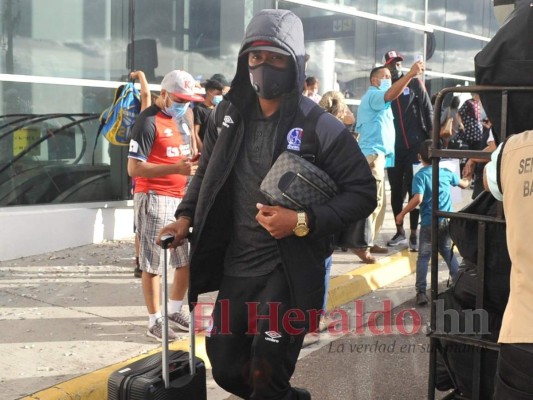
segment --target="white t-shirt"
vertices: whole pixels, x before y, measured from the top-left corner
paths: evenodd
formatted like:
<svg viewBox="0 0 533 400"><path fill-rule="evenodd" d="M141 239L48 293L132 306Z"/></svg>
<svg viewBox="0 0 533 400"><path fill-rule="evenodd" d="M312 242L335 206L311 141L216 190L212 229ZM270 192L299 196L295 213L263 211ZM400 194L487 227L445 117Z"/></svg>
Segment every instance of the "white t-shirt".
<svg viewBox="0 0 533 400"><path fill-rule="evenodd" d="M503 201L503 195L499 189L497 182L497 160L502 148L502 142L491 155L491 161L486 165L485 170L486 175L488 184L490 191L495 198L500 201Z"/></svg>
<svg viewBox="0 0 533 400"><path fill-rule="evenodd" d="M489 135L487 140L487 144L491 142L494 142L495 141L492 129L489 130Z"/></svg>

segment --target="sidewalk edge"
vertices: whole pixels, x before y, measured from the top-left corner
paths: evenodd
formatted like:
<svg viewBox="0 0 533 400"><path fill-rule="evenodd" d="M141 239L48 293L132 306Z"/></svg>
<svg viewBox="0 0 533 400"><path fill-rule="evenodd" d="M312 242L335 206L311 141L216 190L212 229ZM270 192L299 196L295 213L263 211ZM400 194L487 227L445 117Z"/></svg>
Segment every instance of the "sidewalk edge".
<svg viewBox="0 0 533 400"><path fill-rule="evenodd" d="M328 296L327 311L331 311L351 301L382 287L386 286L416 271L416 263L417 253L405 249L389 256L379 259L377 263L364 265L345 274L331 278Z"/></svg>
<svg viewBox="0 0 533 400"><path fill-rule="evenodd" d="M416 268L416 253L409 252L407 249L380 259L377 263L362 266L346 273L332 278L329 287L327 310L331 311L370 292L393 282L414 272ZM18 400L101 400L107 398L107 380L111 373L135 361L160 351L159 346L151 351L133 358L95 371L58 384L25 397ZM170 350L189 350L189 340L181 340L170 345Z"/></svg>

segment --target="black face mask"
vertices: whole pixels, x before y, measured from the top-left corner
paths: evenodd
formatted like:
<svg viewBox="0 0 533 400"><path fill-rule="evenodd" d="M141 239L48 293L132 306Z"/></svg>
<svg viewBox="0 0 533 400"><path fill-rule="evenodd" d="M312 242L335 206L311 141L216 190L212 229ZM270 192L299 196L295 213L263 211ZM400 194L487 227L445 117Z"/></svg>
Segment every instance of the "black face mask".
<svg viewBox="0 0 533 400"><path fill-rule="evenodd" d="M391 74L391 76L392 80L396 80L400 78L402 75L402 74L401 70L397 67L394 67L396 68L390 70Z"/></svg>
<svg viewBox="0 0 533 400"><path fill-rule="evenodd" d="M271 99L279 97L285 93L288 93L294 86L294 73L290 67L282 69L266 63L263 63L256 66L249 66L250 79L252 86L259 97L266 99Z"/></svg>

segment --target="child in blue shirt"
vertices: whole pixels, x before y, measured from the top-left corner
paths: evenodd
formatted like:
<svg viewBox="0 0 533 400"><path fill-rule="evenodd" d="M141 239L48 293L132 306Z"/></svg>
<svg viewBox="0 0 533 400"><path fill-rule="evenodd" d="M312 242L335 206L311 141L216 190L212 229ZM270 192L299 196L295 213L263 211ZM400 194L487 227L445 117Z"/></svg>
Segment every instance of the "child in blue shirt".
<svg viewBox="0 0 533 400"><path fill-rule="evenodd" d="M396 217L396 224L401 225L406 214L420 205L421 226L419 240L419 251L416 269L416 300L418 305L424 305L428 303L426 292L428 267L431 256L431 226L432 204L432 168L428 150L432 145L432 140L426 140L421 145L418 157L421 161L423 166L416 174L413 179L412 186L413 197ZM451 193L451 186L458 186L464 189L470 185L470 181L466 178L460 179L458 175L446 168L439 168L439 185L438 202L440 211L452 212ZM439 217L438 250L448 266L453 281L455 281L458 268L458 262L451 248L452 242L449 233L448 222L447 218Z"/></svg>

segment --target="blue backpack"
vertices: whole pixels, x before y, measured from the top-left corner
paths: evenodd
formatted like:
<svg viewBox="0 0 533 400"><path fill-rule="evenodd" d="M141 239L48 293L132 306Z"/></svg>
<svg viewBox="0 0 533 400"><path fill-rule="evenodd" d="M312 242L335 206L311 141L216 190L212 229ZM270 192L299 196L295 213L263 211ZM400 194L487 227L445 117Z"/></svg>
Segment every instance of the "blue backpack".
<svg viewBox="0 0 533 400"><path fill-rule="evenodd" d="M140 92L131 82L120 86L115 90L115 97L112 105L101 113L99 118L100 124L96 139L101 135L105 137L111 144L128 146L131 138L132 130L135 120L140 111L141 105Z"/></svg>

